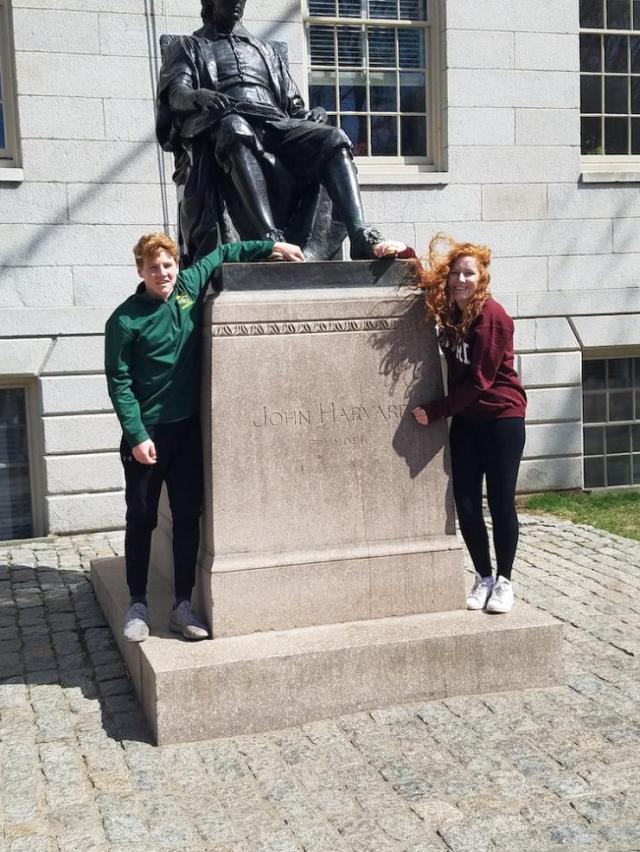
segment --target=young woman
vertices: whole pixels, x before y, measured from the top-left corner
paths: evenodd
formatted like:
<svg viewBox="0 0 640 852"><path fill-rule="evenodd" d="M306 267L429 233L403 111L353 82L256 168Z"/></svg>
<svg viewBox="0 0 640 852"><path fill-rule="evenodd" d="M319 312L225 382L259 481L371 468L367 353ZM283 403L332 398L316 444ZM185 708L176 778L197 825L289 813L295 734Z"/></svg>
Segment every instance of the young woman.
<svg viewBox="0 0 640 852"><path fill-rule="evenodd" d="M514 597L511 576L519 530L515 504L516 479L525 441L526 396L513 367L513 321L488 291L491 253L487 247L468 243L460 243L438 234L431 242L426 268L420 268L420 286L426 290L427 315L436 321L440 345L445 355L448 371L448 395L413 409L413 415L419 424L427 426L444 417L451 417L450 442L454 497L462 534L476 570L476 580L467 598L467 609L504 613L512 609ZM482 502L482 479L485 478L497 565L497 579L493 578L487 530L483 519Z"/></svg>

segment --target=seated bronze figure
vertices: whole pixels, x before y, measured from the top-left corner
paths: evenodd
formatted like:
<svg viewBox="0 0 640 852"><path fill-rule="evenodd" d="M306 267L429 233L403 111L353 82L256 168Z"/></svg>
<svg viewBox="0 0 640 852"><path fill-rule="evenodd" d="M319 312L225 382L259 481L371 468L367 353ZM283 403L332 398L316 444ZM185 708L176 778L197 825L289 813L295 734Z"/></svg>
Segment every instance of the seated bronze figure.
<svg viewBox="0 0 640 852"><path fill-rule="evenodd" d="M374 258L374 246L384 240L378 232L366 226L350 140L341 129L328 125L326 112L320 107L307 110L280 49L253 36L241 24L246 0L201 0L203 27L190 36L171 37L165 48L158 89L157 136L164 149L174 152L179 199L179 241L184 262L192 262L220 243L243 239L272 239L300 244L309 260L337 258L345 230L349 235L352 259Z"/></svg>

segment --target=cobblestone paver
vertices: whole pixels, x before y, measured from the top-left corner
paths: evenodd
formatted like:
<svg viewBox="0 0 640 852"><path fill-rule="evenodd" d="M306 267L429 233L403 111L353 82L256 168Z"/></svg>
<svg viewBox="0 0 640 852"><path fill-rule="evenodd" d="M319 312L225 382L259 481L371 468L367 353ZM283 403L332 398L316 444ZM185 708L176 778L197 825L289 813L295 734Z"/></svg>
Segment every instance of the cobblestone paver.
<svg viewBox="0 0 640 852"><path fill-rule="evenodd" d="M553 689L463 697L351 715L280 732L178 746L154 747L88 579L90 558L122 552L122 534L107 534L0 545L0 849L4 852L344 852L450 852L585 850L640 850L640 543L567 523L524 517L515 584L519 597L564 621L567 685Z"/></svg>

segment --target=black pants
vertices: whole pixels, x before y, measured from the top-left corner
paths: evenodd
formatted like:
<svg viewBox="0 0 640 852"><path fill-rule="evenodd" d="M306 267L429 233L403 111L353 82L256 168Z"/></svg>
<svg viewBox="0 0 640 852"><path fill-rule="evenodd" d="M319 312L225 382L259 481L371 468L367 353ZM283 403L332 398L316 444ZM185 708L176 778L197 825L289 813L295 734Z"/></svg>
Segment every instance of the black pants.
<svg viewBox="0 0 640 852"><path fill-rule="evenodd" d="M525 441L524 418L516 417L484 421L472 421L454 417L450 431L451 460L454 496L461 532L477 573L482 577L492 576L488 536L482 513L482 483L485 476L488 503L493 525L493 537L498 574L510 580L518 539L519 529L515 505L516 481Z"/></svg>
<svg viewBox="0 0 640 852"><path fill-rule="evenodd" d="M158 506L162 485L165 481L173 519L173 547L176 599L190 599L195 581L195 573L199 542L199 521L202 505L203 484L201 439L199 417L195 416L188 419L149 427L148 431L155 445L157 460L155 465L142 464L133 459L131 447L123 437L120 452L125 474L126 492L126 507L125 556L127 580L131 598L144 598L146 594L152 533L157 524Z"/></svg>

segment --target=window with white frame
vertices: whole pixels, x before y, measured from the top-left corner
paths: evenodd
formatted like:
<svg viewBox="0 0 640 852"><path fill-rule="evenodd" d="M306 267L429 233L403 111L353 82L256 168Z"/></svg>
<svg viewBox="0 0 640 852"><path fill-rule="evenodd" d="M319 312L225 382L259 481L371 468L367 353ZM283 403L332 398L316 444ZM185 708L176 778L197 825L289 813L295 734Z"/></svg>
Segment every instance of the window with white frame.
<svg viewBox="0 0 640 852"><path fill-rule="evenodd" d="M355 155L389 162L426 163L433 161L432 106L430 102L430 12L434 0L307 0L306 31L310 106L322 106L327 110L331 123L341 127L352 140Z"/></svg>
<svg viewBox="0 0 640 852"><path fill-rule="evenodd" d="M640 357L592 359L583 361L583 406L584 482L585 488L634 485L640 484Z"/></svg>
<svg viewBox="0 0 640 852"><path fill-rule="evenodd" d="M0 387L0 540L27 538L33 535L32 503L27 420L26 391L24 387Z"/></svg>
<svg viewBox="0 0 640 852"><path fill-rule="evenodd" d="M14 95L13 68L13 58L10 11L8 0L0 0L0 168L15 165L17 160L17 140Z"/></svg>
<svg viewBox="0 0 640 852"><path fill-rule="evenodd" d="M636 0L580 0L581 151L583 155L640 156L640 2Z"/></svg>

